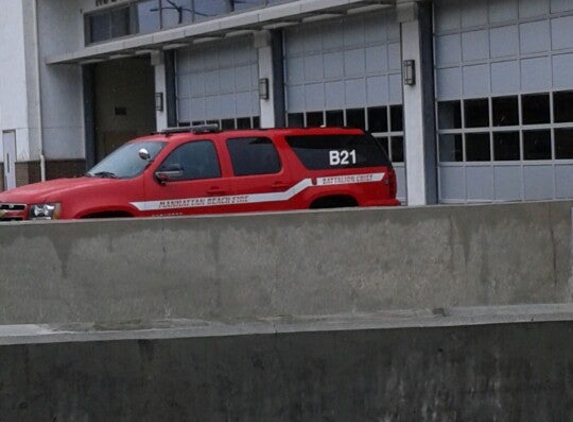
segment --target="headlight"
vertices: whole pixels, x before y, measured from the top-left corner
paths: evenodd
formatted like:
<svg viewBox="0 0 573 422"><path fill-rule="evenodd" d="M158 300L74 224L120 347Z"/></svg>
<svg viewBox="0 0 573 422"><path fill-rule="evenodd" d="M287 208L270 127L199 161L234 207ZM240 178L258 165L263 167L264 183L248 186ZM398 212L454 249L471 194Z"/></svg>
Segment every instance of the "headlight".
<svg viewBox="0 0 573 422"><path fill-rule="evenodd" d="M28 214L28 220L36 220L40 219L45 220L53 220L58 219L60 215L61 205L60 203L47 203L43 204L35 204L30 206Z"/></svg>

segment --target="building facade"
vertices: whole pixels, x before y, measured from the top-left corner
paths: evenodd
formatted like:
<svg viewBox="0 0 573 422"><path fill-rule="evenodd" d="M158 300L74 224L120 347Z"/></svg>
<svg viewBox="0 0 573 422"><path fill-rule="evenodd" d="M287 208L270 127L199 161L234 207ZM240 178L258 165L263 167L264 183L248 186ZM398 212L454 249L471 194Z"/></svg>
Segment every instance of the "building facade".
<svg viewBox="0 0 573 422"><path fill-rule="evenodd" d="M573 198L573 0L57 0L4 0L0 21L0 189L56 177L78 175L130 138L165 128L215 122L223 128L336 125L357 126L372 132L385 146L397 170L400 198L409 205L540 200Z"/></svg>

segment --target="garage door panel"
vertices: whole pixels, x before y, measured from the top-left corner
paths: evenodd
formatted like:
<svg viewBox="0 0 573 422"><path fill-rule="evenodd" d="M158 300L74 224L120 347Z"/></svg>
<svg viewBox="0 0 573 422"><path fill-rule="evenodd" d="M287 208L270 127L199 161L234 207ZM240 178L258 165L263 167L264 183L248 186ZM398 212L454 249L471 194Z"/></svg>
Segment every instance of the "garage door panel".
<svg viewBox="0 0 573 422"><path fill-rule="evenodd" d="M436 64L439 66L443 66L461 63L461 38L460 34L452 34L448 35L438 36L436 42Z"/></svg>
<svg viewBox="0 0 573 422"><path fill-rule="evenodd" d="M461 17L459 0L441 0L443 1L434 2L435 17L434 19L436 32L443 32L460 29L461 25Z"/></svg>
<svg viewBox="0 0 573 422"><path fill-rule="evenodd" d="M494 169L494 184L495 200L507 200L509 201L522 199L522 172L520 166L496 166Z"/></svg>
<svg viewBox="0 0 573 422"><path fill-rule="evenodd" d="M344 55L344 71L346 77L350 77L363 76L365 73L365 54L364 49L355 49L351 50L347 50Z"/></svg>
<svg viewBox="0 0 573 422"><path fill-rule="evenodd" d="M507 0L505 1L494 1L490 3L489 12L489 22L493 24L514 20L518 19L518 0Z"/></svg>
<svg viewBox="0 0 573 422"><path fill-rule="evenodd" d="M289 111L294 112L299 112L304 111L305 107L305 86L301 85L294 85L296 86L291 86L287 88L288 106Z"/></svg>
<svg viewBox="0 0 573 422"><path fill-rule="evenodd" d="M362 22L356 22L357 18L353 19L349 19L347 25L344 25L344 30L343 34L344 46L348 48L363 46L365 42L363 20L359 19ZM354 25L352 22L354 19Z"/></svg>
<svg viewBox="0 0 573 422"><path fill-rule="evenodd" d="M379 77L375 77L367 78L366 84L367 105L372 106L377 105L381 103L386 105L389 101L388 84L388 76L381 76Z"/></svg>
<svg viewBox="0 0 573 422"><path fill-rule="evenodd" d="M493 200L493 169L490 165L481 167L477 166L467 167L466 172L467 198L470 201L489 201Z"/></svg>
<svg viewBox="0 0 573 422"><path fill-rule="evenodd" d="M530 166L525 165L523 169L524 185L524 192L525 200L546 200L554 198L553 185L553 167L550 165L544 166L540 165Z"/></svg>
<svg viewBox="0 0 573 422"><path fill-rule="evenodd" d="M325 93L326 109L333 109L344 108L345 100L345 90L343 81L338 81L334 82L327 82L325 85Z"/></svg>
<svg viewBox="0 0 573 422"><path fill-rule="evenodd" d="M487 30L480 30L468 32L462 34L462 59L465 61L481 60L489 58L489 35Z"/></svg>
<svg viewBox="0 0 573 422"><path fill-rule="evenodd" d="M478 26L482 26L487 25L488 21L488 1L470 0L461 0L461 22L462 28L470 28Z"/></svg>
<svg viewBox="0 0 573 422"><path fill-rule="evenodd" d="M519 0L519 17L523 19L524 18L529 18L547 15L550 11L550 0Z"/></svg>
<svg viewBox="0 0 573 422"><path fill-rule="evenodd" d="M402 79L401 75L391 74L388 76L389 80L389 93L390 91L389 103L394 104L402 104Z"/></svg>
<svg viewBox="0 0 573 422"><path fill-rule="evenodd" d="M258 82L258 67L257 52L250 37L223 41L215 46L206 46L177 51L176 64L178 118L180 122L197 122L214 120L233 119L241 117L253 117L259 115ZM181 101L187 97L191 98L188 104ZM256 99L253 93L257 93Z"/></svg>
<svg viewBox="0 0 573 422"><path fill-rule="evenodd" d="M551 20L551 36L554 50L558 50L570 48L573 48L573 16L568 16L566 17L558 18Z"/></svg>
<svg viewBox="0 0 573 422"><path fill-rule="evenodd" d="M363 106L366 102L366 93L365 84L363 79L345 80L346 104L349 107L358 107Z"/></svg>
<svg viewBox="0 0 573 422"><path fill-rule="evenodd" d="M491 85L493 94L506 94L519 92L521 85L521 78L519 64L514 61L509 61L505 62L497 62L492 64L491 69Z"/></svg>
<svg viewBox="0 0 573 422"><path fill-rule="evenodd" d="M191 114L191 100L182 98L178 100L178 109L179 113L183 116L190 116Z"/></svg>
<svg viewBox="0 0 573 422"><path fill-rule="evenodd" d="M242 66L234 68L235 78L235 84L236 90L241 92L250 90L253 86L253 80L252 82L251 72L252 68L249 66Z"/></svg>
<svg viewBox="0 0 573 422"><path fill-rule="evenodd" d="M395 21L396 17L394 14L389 13L385 15L364 15L364 39L366 44L375 43L386 42L393 37L395 39L399 37L399 33L391 34L387 33L393 29L397 29L397 25L388 25L388 20Z"/></svg>
<svg viewBox="0 0 573 422"><path fill-rule="evenodd" d="M517 24L498 28L491 29L489 33L490 39L490 53L492 58L500 58L517 55L519 52L519 32Z"/></svg>
<svg viewBox="0 0 573 422"><path fill-rule="evenodd" d="M242 92L236 94L236 105L237 117L249 116L257 114L255 110L253 109L252 105L253 95L249 92Z"/></svg>
<svg viewBox="0 0 573 422"><path fill-rule="evenodd" d="M521 62L521 70L522 90L527 91L542 91L549 90L552 84L551 77L552 72L551 70L550 59L547 57L539 57L541 58L523 59Z"/></svg>
<svg viewBox="0 0 573 422"><path fill-rule="evenodd" d="M215 70L205 73L205 93L207 96L211 96L220 94L220 84L219 71Z"/></svg>
<svg viewBox="0 0 573 422"><path fill-rule="evenodd" d="M339 20L334 21L324 25L322 32L323 50L339 50L343 49L344 45L344 38L341 32L341 24ZM296 40L290 40L295 43L296 43Z"/></svg>
<svg viewBox="0 0 573 422"><path fill-rule="evenodd" d="M205 82L205 77L202 73L193 74L193 78L190 78L189 75L183 76L188 80L190 84L191 90L191 98L201 98L206 95Z"/></svg>
<svg viewBox="0 0 573 422"><path fill-rule="evenodd" d="M236 87L235 78L235 73L234 69L227 69L229 68L220 70L220 94L228 94L234 92Z"/></svg>
<svg viewBox="0 0 573 422"><path fill-rule="evenodd" d="M312 55L304 58L305 81L315 81L324 79L325 75L325 72L323 60L323 55Z"/></svg>
<svg viewBox="0 0 573 422"><path fill-rule="evenodd" d="M528 54L548 51L551 46L551 38L549 21L540 21L524 23L519 25L520 39L520 50L522 54Z"/></svg>
<svg viewBox="0 0 573 422"><path fill-rule="evenodd" d="M206 100L206 115L209 116L209 119L221 118L222 117L221 112L221 98L217 96L213 96L215 97L208 97Z"/></svg>
<svg viewBox="0 0 573 422"><path fill-rule="evenodd" d="M344 57L342 52L333 52L324 54L324 75L326 79L340 78L344 76Z"/></svg>
<svg viewBox="0 0 573 422"><path fill-rule="evenodd" d="M189 118L194 121L207 119L206 106L206 100L202 98L200 99L193 99L190 104L190 114ZM184 116L181 115L180 118Z"/></svg>
<svg viewBox="0 0 573 422"><path fill-rule="evenodd" d="M551 0L551 13L555 13L571 11L573 10L573 4L568 0Z"/></svg>
<svg viewBox="0 0 573 422"><path fill-rule="evenodd" d="M552 60L553 64L552 68L553 70L553 83L556 88L568 88L573 87L573 53L568 54L564 54L553 56Z"/></svg>
<svg viewBox="0 0 573 422"><path fill-rule="evenodd" d="M466 198L465 173L465 169L461 167L441 167L439 171L441 200L459 200L459 198Z"/></svg>
<svg viewBox="0 0 573 422"><path fill-rule="evenodd" d="M453 68L448 68L438 69L436 72L436 79L438 98L442 99L455 98L459 98L462 94L462 73L460 67Z"/></svg>
<svg viewBox="0 0 573 422"><path fill-rule="evenodd" d="M184 98L189 98L191 95L191 86L189 78L185 77L178 76L177 79L177 90L179 97Z"/></svg>
<svg viewBox="0 0 573 422"><path fill-rule="evenodd" d="M561 166L557 165L555 171L556 193L556 198L561 199L569 198L573 198L573 166Z"/></svg>
<svg viewBox="0 0 573 422"><path fill-rule="evenodd" d="M399 43L392 43L387 45L388 51L388 68L390 72L401 71L401 52Z"/></svg>
<svg viewBox="0 0 573 422"><path fill-rule="evenodd" d="M220 111L222 118L227 118L227 116L237 116L236 110L235 99L235 95L231 94L220 95Z"/></svg>
<svg viewBox="0 0 573 422"><path fill-rule="evenodd" d="M367 74L376 73L386 73L388 69L387 57L388 53L386 46L376 46L372 47L366 48L365 54L366 60L366 70Z"/></svg>
<svg viewBox="0 0 573 422"><path fill-rule="evenodd" d="M463 66L463 95L470 97L481 96L489 94L490 89L489 72L489 66L484 64L478 65Z"/></svg>
<svg viewBox="0 0 573 422"><path fill-rule="evenodd" d="M317 83L315 84L308 84L306 87L305 101L306 105L306 109L311 111L324 109L325 105L324 87L324 83Z"/></svg>

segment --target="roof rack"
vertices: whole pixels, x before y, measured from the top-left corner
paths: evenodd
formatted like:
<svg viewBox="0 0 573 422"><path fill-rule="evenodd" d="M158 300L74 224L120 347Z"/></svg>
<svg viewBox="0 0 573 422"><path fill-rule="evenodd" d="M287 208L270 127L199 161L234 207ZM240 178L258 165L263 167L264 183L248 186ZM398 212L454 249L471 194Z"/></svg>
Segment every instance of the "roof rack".
<svg viewBox="0 0 573 422"><path fill-rule="evenodd" d="M160 133L166 134L185 133L189 132L194 133L213 133L219 131L219 126L215 122L211 124L207 124L195 125L187 127L177 127L167 128L161 131Z"/></svg>

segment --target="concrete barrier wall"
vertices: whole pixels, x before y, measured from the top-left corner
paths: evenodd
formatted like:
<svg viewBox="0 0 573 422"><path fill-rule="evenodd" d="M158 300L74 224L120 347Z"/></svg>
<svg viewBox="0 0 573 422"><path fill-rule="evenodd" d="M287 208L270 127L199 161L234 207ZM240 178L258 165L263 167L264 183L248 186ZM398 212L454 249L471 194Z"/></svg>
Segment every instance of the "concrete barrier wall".
<svg viewBox="0 0 573 422"><path fill-rule="evenodd" d="M140 340L0 346L0 420L25 422L130 421L295 422L320 421L341 422L358 421L411 422L572 421L571 398L573 394L573 348L563 346L573 334L573 322L557 322L461 327L420 328L161 340Z"/></svg>
<svg viewBox="0 0 573 422"><path fill-rule="evenodd" d="M0 224L0 324L154 320L182 318L215 321L240 321L289 316L347 314L385 310L571 302L571 201L490 205L344 210L236 216L14 224Z"/></svg>

